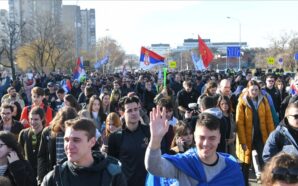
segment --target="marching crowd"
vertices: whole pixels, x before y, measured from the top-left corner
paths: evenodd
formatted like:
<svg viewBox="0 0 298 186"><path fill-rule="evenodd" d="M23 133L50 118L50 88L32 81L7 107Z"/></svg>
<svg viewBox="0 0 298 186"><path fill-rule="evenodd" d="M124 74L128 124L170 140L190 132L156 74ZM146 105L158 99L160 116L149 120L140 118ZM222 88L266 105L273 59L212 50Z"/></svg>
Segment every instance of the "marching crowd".
<svg viewBox="0 0 298 186"><path fill-rule="evenodd" d="M101 74L96 71L79 80L59 74L42 74L36 73L32 76L20 75L14 81L5 73L1 73L0 94L1 103L0 112L0 185L15 186L30 186L41 185L45 186L114 185L140 186L147 185L249 185L250 169L253 169L258 182L264 185L298 184L298 73L294 77L276 72L263 73L247 71L219 73L212 71L196 71L168 72L164 80L155 72ZM59 82L67 80L71 81L71 87L66 87Z"/></svg>

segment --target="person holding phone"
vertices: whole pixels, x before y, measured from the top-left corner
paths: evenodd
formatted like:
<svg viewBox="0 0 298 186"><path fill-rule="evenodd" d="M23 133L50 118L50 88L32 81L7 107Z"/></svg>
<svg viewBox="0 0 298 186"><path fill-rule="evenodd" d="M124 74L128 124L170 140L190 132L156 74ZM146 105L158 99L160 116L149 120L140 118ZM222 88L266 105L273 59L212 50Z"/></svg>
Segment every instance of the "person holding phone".
<svg viewBox="0 0 298 186"><path fill-rule="evenodd" d="M187 151L189 149L195 147L194 137L192 128L188 125L182 121L178 121L174 128L175 134L174 138L172 142L170 153L171 154L183 153Z"/></svg>
<svg viewBox="0 0 298 186"><path fill-rule="evenodd" d="M9 178L12 186L35 186L37 185L33 170L31 166L28 161L25 160L21 152L21 150L17 141L14 135L11 133L7 131L0 131L0 176L3 176Z"/></svg>

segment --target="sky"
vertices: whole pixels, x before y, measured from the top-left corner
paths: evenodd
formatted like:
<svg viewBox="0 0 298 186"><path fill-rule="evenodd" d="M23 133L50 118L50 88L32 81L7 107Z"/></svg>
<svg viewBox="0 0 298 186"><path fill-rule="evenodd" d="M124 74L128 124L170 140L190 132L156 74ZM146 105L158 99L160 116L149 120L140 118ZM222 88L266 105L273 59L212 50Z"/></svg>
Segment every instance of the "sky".
<svg viewBox="0 0 298 186"><path fill-rule="evenodd" d="M249 0L245 1L235 0L211 0L207 1L181 0L172 1L168 0L136 0L132 1L124 0L120 1L112 0L108 1L96 0L63 0L63 5L78 5L83 9L95 8L96 14L96 38L108 36L116 40L120 44L127 54L135 54L139 55L141 46L148 46L159 43L168 44L172 47L183 45L183 40L189 38L195 38L199 35L204 39L211 39L211 42L239 42L241 33L241 42L247 42L248 47L268 47L270 43L270 38L279 38L285 33L298 32L297 20L298 16L298 1L289 1ZM8 9L8 0L0 0L0 9ZM232 19L227 19L228 15ZM241 24L241 32L239 28Z"/></svg>

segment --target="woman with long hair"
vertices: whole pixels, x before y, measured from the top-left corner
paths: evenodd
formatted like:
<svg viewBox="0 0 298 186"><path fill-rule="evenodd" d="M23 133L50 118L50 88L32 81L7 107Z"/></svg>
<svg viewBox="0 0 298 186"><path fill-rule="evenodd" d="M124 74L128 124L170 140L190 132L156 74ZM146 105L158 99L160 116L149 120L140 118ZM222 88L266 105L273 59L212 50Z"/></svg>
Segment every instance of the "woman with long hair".
<svg viewBox="0 0 298 186"><path fill-rule="evenodd" d="M100 133L101 135L105 129L105 124L106 116L102 109L102 103L99 97L100 96L94 95L90 97L89 104L87 105L87 109L83 110L78 114L81 116L83 116L93 120L95 124L96 127Z"/></svg>
<svg viewBox="0 0 298 186"><path fill-rule="evenodd" d="M242 163L242 169L247 186L248 184L248 179L249 169L252 159L257 178L260 179L260 171L264 164L262 157L262 152L266 141L269 135L274 129L274 124L269 103L266 97L261 93L261 89L259 84L255 80L250 80L247 85L246 90L239 96L238 103L236 110L236 127L237 131L236 142L236 154L239 159Z"/></svg>
<svg viewBox="0 0 298 186"><path fill-rule="evenodd" d="M100 94L100 99L102 102L102 109L103 111L107 116L110 112L110 97L109 93L105 92L104 92Z"/></svg>
<svg viewBox="0 0 298 186"><path fill-rule="evenodd" d="M178 121L178 123L174 126L174 130L175 132L174 137L172 141L170 152L170 154L184 153L185 152L189 149L193 147L194 147L195 143L194 140L194 136L192 128L188 125L182 121Z"/></svg>
<svg viewBox="0 0 298 186"><path fill-rule="evenodd" d="M4 176L10 179L11 185L16 186L33 186L37 185L36 183L36 179L34 175L34 172L29 162L25 160L21 152L21 149L15 137L12 133L5 131L0 131L0 176Z"/></svg>
<svg viewBox="0 0 298 186"><path fill-rule="evenodd" d="M233 111L232 106L230 99L226 96L220 95L218 99L218 101L217 106L219 107L223 114L223 119L224 123L226 126L225 136L226 144L226 148L225 152L226 152L235 156L235 148L236 126L233 114L232 115Z"/></svg>
<svg viewBox="0 0 298 186"><path fill-rule="evenodd" d="M81 105L77 102L77 100L74 96L70 94L66 94L64 97L64 105L66 106L73 107L78 113L81 109Z"/></svg>
<svg viewBox="0 0 298 186"><path fill-rule="evenodd" d="M65 121L78 117L78 115L75 109L71 107L63 107L62 110L61 108L51 122L49 127L47 127L43 130L41 138L40 147L38 153L38 180L41 184L44 176L53 169L54 165L60 160L66 157L64 151L64 138L63 140L64 134L64 125Z"/></svg>
<svg viewBox="0 0 298 186"><path fill-rule="evenodd" d="M12 116L14 120L19 121L20 119L20 118L22 111L21 105L16 101L14 102L12 102L9 104L13 106L13 109Z"/></svg>
<svg viewBox="0 0 298 186"><path fill-rule="evenodd" d="M120 120L120 118L118 114L114 112L110 112L112 113L109 113L106 119L106 127L104 133L102 135L102 141L103 143L101 149L102 152L107 152L108 144L108 139L111 134L121 130L122 128L122 124Z"/></svg>

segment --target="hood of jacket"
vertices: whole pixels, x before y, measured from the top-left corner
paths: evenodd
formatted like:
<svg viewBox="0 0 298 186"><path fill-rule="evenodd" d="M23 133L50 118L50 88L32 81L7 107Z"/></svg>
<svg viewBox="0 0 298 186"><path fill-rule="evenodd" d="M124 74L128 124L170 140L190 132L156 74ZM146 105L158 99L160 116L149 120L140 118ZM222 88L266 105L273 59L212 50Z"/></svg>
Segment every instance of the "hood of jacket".
<svg viewBox="0 0 298 186"><path fill-rule="evenodd" d="M78 166L73 163L69 161L67 161L67 158L66 158L59 162L59 165L61 165L65 162L66 162L68 166L70 171L75 175L80 175L78 174L82 173L86 174L88 172L96 172L104 170L108 164L108 161L104 155L99 152L93 152L92 154L94 161L92 165L88 167L84 167Z"/></svg>
<svg viewBox="0 0 298 186"><path fill-rule="evenodd" d="M207 113L211 114L215 116L219 119L221 119L223 117L223 113L222 112L219 108L215 107L213 108L207 109L203 111L203 113Z"/></svg>

